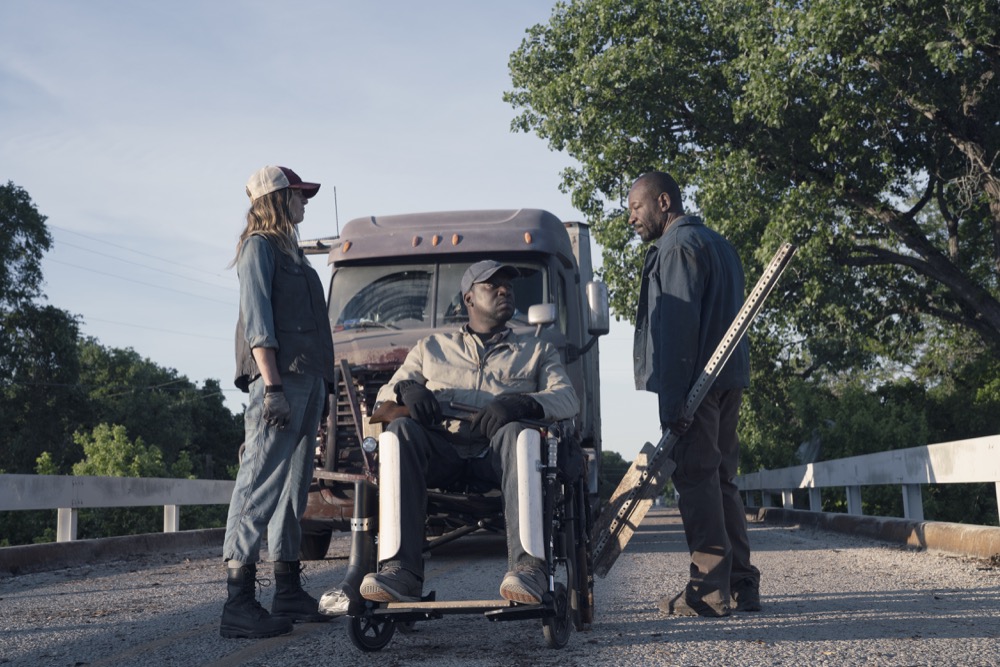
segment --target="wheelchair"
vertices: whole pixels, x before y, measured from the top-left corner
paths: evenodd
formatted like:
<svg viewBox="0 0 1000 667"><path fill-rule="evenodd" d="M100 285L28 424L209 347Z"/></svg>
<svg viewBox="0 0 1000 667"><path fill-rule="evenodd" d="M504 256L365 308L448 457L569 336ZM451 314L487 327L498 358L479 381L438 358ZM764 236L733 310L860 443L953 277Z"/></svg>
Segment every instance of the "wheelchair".
<svg viewBox="0 0 1000 667"><path fill-rule="evenodd" d="M323 596L339 596L347 615L349 640L363 652L379 651L389 644L397 628L404 633L411 631L416 622L434 620L457 614L478 614L493 622L540 619L546 644L553 649L565 646L573 629L580 631L591 628L594 611L591 535L593 519L586 481L586 463L570 422L533 425L520 433L517 445L519 475L520 523L528 528L529 551L543 557L547 572L548 588L539 604L521 604L498 598L494 600L437 600L433 591L417 602L372 602L360 597L359 588L364 575L376 568L377 537L380 512L377 485L365 479L355 482L351 551L347 570L341 585ZM504 525L501 496L474 489L463 491L428 489L426 552L471 533L482 531L503 532ZM387 432L379 435L379 451L386 443Z"/></svg>

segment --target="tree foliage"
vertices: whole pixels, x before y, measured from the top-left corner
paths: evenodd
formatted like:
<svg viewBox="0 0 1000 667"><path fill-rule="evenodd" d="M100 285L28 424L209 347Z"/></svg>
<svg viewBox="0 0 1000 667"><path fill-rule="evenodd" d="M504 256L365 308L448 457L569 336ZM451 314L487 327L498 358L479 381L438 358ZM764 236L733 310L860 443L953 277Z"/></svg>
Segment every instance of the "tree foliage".
<svg viewBox="0 0 1000 667"><path fill-rule="evenodd" d="M627 224L626 196L633 179L652 168L672 172L684 189L686 205L735 243L752 284L782 241L798 245L797 255L752 331L752 386L742 409L743 470L795 464L795 445L818 436L826 458L996 433L1000 411L1000 150L1000 0L807 0L792 3L761 0L576 0L557 4L547 24L534 25L510 59L511 88L504 97L517 111L512 128L534 133L576 162L564 172L562 186L590 224L603 253L603 273L617 317L634 318L643 249Z"/></svg>
<svg viewBox="0 0 1000 667"><path fill-rule="evenodd" d="M39 213L26 191L9 181L6 185L0 185L0 313L11 311L39 295L42 280L41 257L51 246L51 238L45 226L46 217Z"/></svg>
<svg viewBox="0 0 1000 667"><path fill-rule="evenodd" d="M1000 350L1000 306L997 281L1000 262L1000 89L995 78L1000 61L1000 10L997 0L884 0L779 2L767 0L582 0L557 5L548 24L534 26L510 61L513 88L505 97L519 112L513 127L535 133L579 163L565 172L563 184L593 227L604 254L604 270L616 315L633 317L640 252L626 222L624 197L632 180L641 173L658 167L674 173L699 211L738 246L751 276L755 276L782 240L799 244L799 254L759 331L784 337L784 361L804 372L858 368L912 349L928 320L971 329L993 350Z"/></svg>
<svg viewBox="0 0 1000 667"><path fill-rule="evenodd" d="M80 425L90 429L105 421L123 425L130 434L158 447L167 462L173 463L184 449L199 459L195 464L200 476L211 478L226 478L226 465L234 461L242 436L242 418L233 414L225 407L221 387L216 379L207 380L200 389L175 370L162 367L129 348L106 348L93 339L85 339L80 341L81 382L87 389L90 411Z"/></svg>
<svg viewBox="0 0 1000 667"><path fill-rule="evenodd" d="M5 426L0 432L0 470L25 474L33 470L36 458L44 448L56 454L56 465L67 465L72 462L63 455L72 456L70 436L84 410L85 397L79 386L80 363L77 353L78 324L73 316L57 308L26 303L16 310L0 314L0 379L0 420Z"/></svg>
<svg viewBox="0 0 1000 667"><path fill-rule="evenodd" d="M163 454L158 447L146 445L141 438L130 439L126 429L120 425L111 425L101 423L89 433L77 432L73 436L84 452L84 459L72 465L73 474L79 476L154 477L191 477L191 462L185 451L181 453L171 467L165 463ZM157 531L162 524L162 511L155 507L83 509L78 518L78 533L81 538L132 534Z"/></svg>
<svg viewBox="0 0 1000 667"><path fill-rule="evenodd" d="M242 417L226 409L218 380L206 380L200 388L173 369L162 367L131 349L106 348L94 339L80 337L78 316L41 303L41 255L51 244L44 220L24 190L10 183L0 188L0 421L0 473L116 475L201 477L212 479L232 478L232 464L243 436ZM161 511L155 509L82 512L79 528L82 537L129 533L145 527L159 531ZM55 512L8 512L0 517L0 543L17 544L54 539ZM199 508L182 515L186 526L220 525L217 508Z"/></svg>
<svg viewBox="0 0 1000 667"><path fill-rule="evenodd" d="M601 461L599 472L598 486L600 499L602 503L608 502L612 494L629 468L630 462L626 461L618 452L606 450L601 451Z"/></svg>
<svg viewBox="0 0 1000 667"><path fill-rule="evenodd" d="M190 458L180 456L170 471L165 463L162 451L157 446L147 446L140 437L130 441L126 428L120 425L110 425L101 423L89 433L76 432L73 439L83 448L85 458L72 466L73 474L81 476L154 477L190 477Z"/></svg>

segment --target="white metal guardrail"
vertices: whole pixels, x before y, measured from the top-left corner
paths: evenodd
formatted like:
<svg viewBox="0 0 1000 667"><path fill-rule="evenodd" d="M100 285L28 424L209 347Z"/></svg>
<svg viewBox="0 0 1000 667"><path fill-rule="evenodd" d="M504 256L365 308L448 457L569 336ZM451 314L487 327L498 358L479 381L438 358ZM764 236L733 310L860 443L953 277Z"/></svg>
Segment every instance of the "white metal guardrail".
<svg viewBox="0 0 1000 667"><path fill-rule="evenodd" d="M746 494L761 493L763 506L771 507L771 495L781 495L783 508L792 509L793 489L808 489L810 511L822 511L821 488L845 487L849 514L862 515L861 487L872 485L900 485L902 493L905 519L924 521L920 486L925 484L976 483L994 483L1000 505L1000 435L984 437L876 453L773 470L765 470L738 476L735 481L739 489Z"/></svg>
<svg viewBox="0 0 1000 667"><path fill-rule="evenodd" d="M797 489L808 489L810 511L822 511L821 488L845 487L849 514L862 515L861 487L872 485L900 485L906 519L924 521L920 486L924 484L975 483L994 483L1000 505L1000 435L877 453L774 470L764 470L739 476L735 480L739 489L746 494L760 493L763 507L772 506L771 495L781 495L783 508L792 508L792 492ZM179 531L180 505L229 504L234 484L232 480L204 480L36 475L0 475L0 511L58 509L57 542L74 541L77 536L77 511L82 508L160 506L164 507L164 532Z"/></svg>
<svg viewBox="0 0 1000 667"><path fill-rule="evenodd" d="M164 506L164 532L175 532L179 530L180 506L226 504L230 502L234 480L195 480L171 478L143 478L0 474L0 511L58 509L57 542L75 541L77 534L77 511L82 508Z"/></svg>

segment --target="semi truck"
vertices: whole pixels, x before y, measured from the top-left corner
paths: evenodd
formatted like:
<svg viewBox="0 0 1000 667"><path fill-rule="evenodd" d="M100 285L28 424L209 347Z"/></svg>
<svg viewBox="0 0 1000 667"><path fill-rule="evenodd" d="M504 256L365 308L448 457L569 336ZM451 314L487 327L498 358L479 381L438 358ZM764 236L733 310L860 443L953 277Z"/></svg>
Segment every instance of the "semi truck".
<svg viewBox="0 0 1000 667"><path fill-rule="evenodd" d="M531 332L553 343L559 349L581 403L572 434L582 453L590 503L596 516L602 445L598 338L609 331L608 293L604 284L594 279L588 226L579 222L563 222L547 211L527 208L511 210L476 210L361 217L348 222L338 236L299 242L306 254L326 256L330 271L328 310L334 341L336 384L329 398L329 411L317 434L315 469L303 522L302 559L321 559L326 555L333 531L351 530L356 485L360 481L377 482L377 436L382 425L371 421L376 395L418 340L436 331L453 330L468 322L459 286L463 272L474 262L489 258L517 267L520 275L513 282L517 309L508 326ZM464 502L477 503L478 493L461 495L427 514L429 535L461 535L477 528L462 519Z"/></svg>

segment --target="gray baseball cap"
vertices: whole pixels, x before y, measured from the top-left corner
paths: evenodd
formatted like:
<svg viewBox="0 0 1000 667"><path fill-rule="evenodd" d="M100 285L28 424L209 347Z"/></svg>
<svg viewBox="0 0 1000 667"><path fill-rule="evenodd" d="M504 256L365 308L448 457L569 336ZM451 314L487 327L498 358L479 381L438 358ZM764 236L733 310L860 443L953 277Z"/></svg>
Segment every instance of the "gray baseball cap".
<svg viewBox="0 0 1000 667"><path fill-rule="evenodd" d="M471 265L466 271L461 281L461 291L463 295L471 289L474 284L486 281L500 270L508 274L510 278L518 277L520 274L519 270L514 266L503 264L494 260L482 260Z"/></svg>

